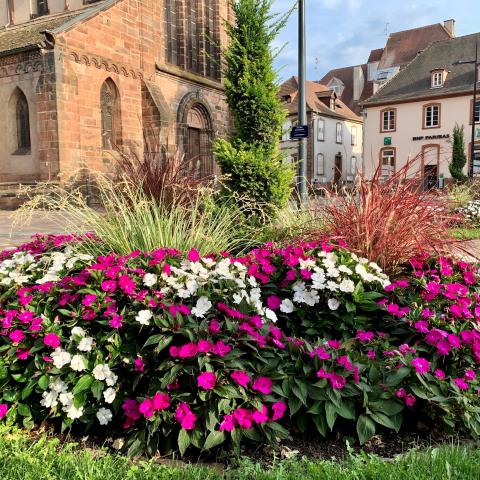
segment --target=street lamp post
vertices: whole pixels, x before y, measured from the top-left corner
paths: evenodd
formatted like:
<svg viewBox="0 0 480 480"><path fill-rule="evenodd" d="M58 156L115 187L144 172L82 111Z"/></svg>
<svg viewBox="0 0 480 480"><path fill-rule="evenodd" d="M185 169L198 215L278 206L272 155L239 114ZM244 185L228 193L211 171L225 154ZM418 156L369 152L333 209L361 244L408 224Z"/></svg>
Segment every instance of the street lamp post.
<svg viewBox="0 0 480 480"><path fill-rule="evenodd" d="M473 98L472 117L471 139L470 152L469 177L473 179L474 175L474 169L475 147L475 134L476 124L475 120L476 114L477 94L478 72L478 68L479 64L478 59L478 40L476 40L475 49L475 60L467 61L459 61L455 62L456 65L465 64L473 64L474 66Z"/></svg>
<svg viewBox="0 0 480 480"><path fill-rule="evenodd" d="M305 0L299 0L299 39L298 44L299 68L298 81L299 85L298 108L298 122L301 127L307 124L306 99L306 59L305 20ZM306 193L306 172L307 150L307 139L302 137L299 141L298 164L298 191L301 202L304 200Z"/></svg>

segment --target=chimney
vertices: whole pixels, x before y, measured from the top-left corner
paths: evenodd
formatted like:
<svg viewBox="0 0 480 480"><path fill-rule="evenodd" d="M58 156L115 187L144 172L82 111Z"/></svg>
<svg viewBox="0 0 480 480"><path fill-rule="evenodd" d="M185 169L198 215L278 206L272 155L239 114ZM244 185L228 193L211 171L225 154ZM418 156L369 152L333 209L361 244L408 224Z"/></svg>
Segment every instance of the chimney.
<svg viewBox="0 0 480 480"><path fill-rule="evenodd" d="M357 102L360 98L364 88L365 82L365 78L362 66L355 66L353 70L353 100Z"/></svg>
<svg viewBox="0 0 480 480"><path fill-rule="evenodd" d="M449 32L452 37L455 37L455 20L453 19L448 19L450 20L445 20L443 23L444 28Z"/></svg>

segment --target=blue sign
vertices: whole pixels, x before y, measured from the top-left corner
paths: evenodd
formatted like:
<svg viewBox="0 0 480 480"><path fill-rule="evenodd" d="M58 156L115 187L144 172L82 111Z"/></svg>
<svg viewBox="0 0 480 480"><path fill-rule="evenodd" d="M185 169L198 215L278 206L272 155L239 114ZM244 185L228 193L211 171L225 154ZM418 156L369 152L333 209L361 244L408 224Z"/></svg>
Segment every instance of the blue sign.
<svg viewBox="0 0 480 480"><path fill-rule="evenodd" d="M308 138L309 134L309 129L308 125L302 125L298 126L294 126L291 131L290 136L291 139L301 139Z"/></svg>

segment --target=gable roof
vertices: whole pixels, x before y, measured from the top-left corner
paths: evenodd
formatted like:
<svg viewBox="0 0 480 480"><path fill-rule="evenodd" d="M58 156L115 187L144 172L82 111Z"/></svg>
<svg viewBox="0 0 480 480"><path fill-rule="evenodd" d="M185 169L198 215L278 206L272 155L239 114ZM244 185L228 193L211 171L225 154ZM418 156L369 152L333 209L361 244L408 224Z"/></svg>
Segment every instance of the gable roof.
<svg viewBox="0 0 480 480"><path fill-rule="evenodd" d="M430 25L393 33L389 35L387 42L383 50L378 68L383 69L394 66L398 66L402 67L414 59L417 54L425 49L433 42L453 38L441 23L437 23Z"/></svg>
<svg viewBox="0 0 480 480"><path fill-rule="evenodd" d="M335 94L324 85L316 82L306 81L306 101L308 110L335 118L359 122L363 120L351 110L342 101L337 98ZM292 77L281 85L280 89L279 96L283 98L287 96L291 97L291 103L284 103L290 115L298 112L298 92L299 86L297 77ZM335 110L331 109L319 99L333 96L335 99Z"/></svg>
<svg viewBox="0 0 480 480"><path fill-rule="evenodd" d="M371 63L375 62L380 61L381 58L384 50L383 46L382 48L371 50L367 63Z"/></svg>
<svg viewBox="0 0 480 480"><path fill-rule="evenodd" d="M0 29L0 56L5 56L17 53L23 51L36 49L45 44L46 38L46 32L53 33L59 33L109 7L118 0L107 0L77 10L39 17L26 23L10 26Z"/></svg>
<svg viewBox="0 0 480 480"><path fill-rule="evenodd" d="M474 56L476 41L480 41L480 33L435 42L431 45L378 91L375 95L363 103L364 106L377 105L439 97L470 92L473 86L474 72L472 64L459 65L454 63L458 61L470 61ZM444 87L431 89L431 71L438 68L445 68L448 72L445 82Z"/></svg>

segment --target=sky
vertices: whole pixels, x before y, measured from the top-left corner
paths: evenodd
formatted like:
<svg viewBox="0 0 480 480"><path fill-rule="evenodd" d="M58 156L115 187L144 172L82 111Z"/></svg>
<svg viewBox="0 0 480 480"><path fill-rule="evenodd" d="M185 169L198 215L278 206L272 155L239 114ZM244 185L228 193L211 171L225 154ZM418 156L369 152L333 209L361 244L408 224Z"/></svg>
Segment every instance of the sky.
<svg viewBox="0 0 480 480"><path fill-rule="evenodd" d="M452 17L456 20L456 36L464 35L480 31L480 0L306 0L307 34L307 78L311 80L320 80L330 69L366 63L370 50L384 46L386 41L386 28L389 33L441 22ZM296 9L291 16L286 27L275 42L274 47L281 50L276 59L276 65L280 79L284 80L298 73L297 58L298 17ZM285 13L295 4L295 0L273 0L273 12Z"/></svg>

